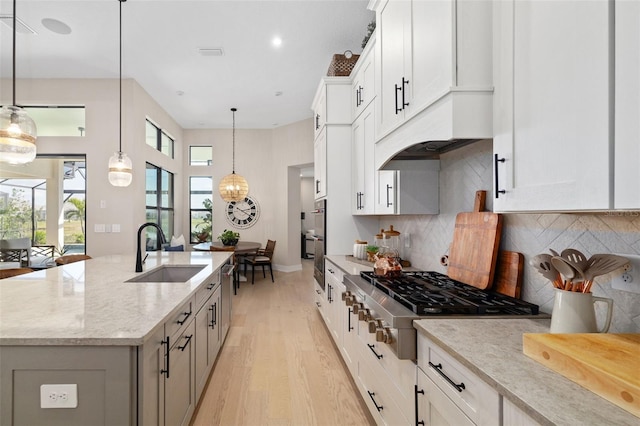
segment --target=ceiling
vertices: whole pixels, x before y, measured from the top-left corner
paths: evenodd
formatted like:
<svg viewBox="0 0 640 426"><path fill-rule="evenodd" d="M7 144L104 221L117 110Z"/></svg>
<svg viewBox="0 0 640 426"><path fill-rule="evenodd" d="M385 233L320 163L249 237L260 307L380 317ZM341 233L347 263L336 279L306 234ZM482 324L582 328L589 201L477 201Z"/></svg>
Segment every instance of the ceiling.
<svg viewBox="0 0 640 426"><path fill-rule="evenodd" d="M133 78L185 129L232 127L231 107L237 107L236 128L273 128L312 117L310 106L321 77L325 75L333 54L350 50L360 54L368 23L374 19L374 13L366 9L369 0L286 0L282 1L158 0L128 0L122 4L123 26L123 78ZM17 0L17 18L36 33L18 33L16 55L16 78L118 78L118 32L119 0ZM12 53L10 19L2 19L0 26L0 77L11 78ZM11 17L13 10L12 0L0 0L0 17ZM222 48L223 56L205 56L198 51L202 48ZM276 35L282 39L281 47L275 47L271 41ZM10 94L3 94L2 99L10 99Z"/></svg>

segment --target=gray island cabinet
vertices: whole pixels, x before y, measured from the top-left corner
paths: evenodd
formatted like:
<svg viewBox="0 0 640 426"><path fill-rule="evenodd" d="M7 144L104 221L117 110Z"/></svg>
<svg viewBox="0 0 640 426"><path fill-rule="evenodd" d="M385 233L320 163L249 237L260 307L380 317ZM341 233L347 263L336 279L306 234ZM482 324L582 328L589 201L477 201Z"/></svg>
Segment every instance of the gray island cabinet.
<svg viewBox="0 0 640 426"><path fill-rule="evenodd" d="M135 424L174 425L188 424L210 374L229 327L231 312L231 281L223 266L229 262L229 253L174 253L160 252L149 254L143 274L134 274L134 256L108 256L58 267L0 281L0 425L83 425L94 424L117 425ZM201 265L196 274L182 282L126 282L163 266L181 266ZM56 385L75 385L74 390Z"/></svg>

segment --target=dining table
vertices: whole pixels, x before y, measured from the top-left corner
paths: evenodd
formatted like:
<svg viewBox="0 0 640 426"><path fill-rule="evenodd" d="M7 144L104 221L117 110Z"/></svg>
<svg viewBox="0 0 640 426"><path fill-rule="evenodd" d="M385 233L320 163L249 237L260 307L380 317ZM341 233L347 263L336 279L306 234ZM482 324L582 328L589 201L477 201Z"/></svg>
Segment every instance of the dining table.
<svg viewBox="0 0 640 426"><path fill-rule="evenodd" d="M248 256L257 253L258 249L261 247L261 243L257 242L245 241L239 241L234 247L234 253L237 257ZM213 242L207 242L199 243L193 246L193 249L197 251L210 251L212 246L217 248L221 248L228 247L223 245L221 241L215 241ZM246 277L242 274L240 274L238 268L238 281L242 282L246 282Z"/></svg>
<svg viewBox="0 0 640 426"><path fill-rule="evenodd" d="M256 252L261 247L261 243L257 242L245 241L239 241L236 245L234 250L235 254L252 254ZM213 246L218 248L222 248L226 247L219 240L214 242L207 242L199 243L193 246L193 249L197 251L210 251L212 245Z"/></svg>

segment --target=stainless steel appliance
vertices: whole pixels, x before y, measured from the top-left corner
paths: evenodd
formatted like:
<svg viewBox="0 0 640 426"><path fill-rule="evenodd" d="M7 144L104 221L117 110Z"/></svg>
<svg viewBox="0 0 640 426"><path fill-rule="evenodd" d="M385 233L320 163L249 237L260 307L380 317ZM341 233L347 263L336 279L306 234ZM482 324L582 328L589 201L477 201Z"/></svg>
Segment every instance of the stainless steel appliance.
<svg viewBox="0 0 640 426"><path fill-rule="evenodd" d="M314 227L315 233L313 238L314 240L314 278L322 289L325 290L324 269L324 256L326 249L326 242L325 238L326 232L326 200L320 200L315 202L315 207L313 212L314 216Z"/></svg>
<svg viewBox="0 0 640 426"><path fill-rule="evenodd" d="M416 331L413 327L413 320L441 316L458 316L467 318L491 316L496 317L539 317L539 306L491 291L486 291L454 280L443 274L436 272L403 272L399 278L378 278L371 272L363 272L359 275L345 275L344 281L346 288L343 298L351 313L358 315L358 320L368 322L369 333L375 333L377 341L387 343L399 359L416 359Z"/></svg>

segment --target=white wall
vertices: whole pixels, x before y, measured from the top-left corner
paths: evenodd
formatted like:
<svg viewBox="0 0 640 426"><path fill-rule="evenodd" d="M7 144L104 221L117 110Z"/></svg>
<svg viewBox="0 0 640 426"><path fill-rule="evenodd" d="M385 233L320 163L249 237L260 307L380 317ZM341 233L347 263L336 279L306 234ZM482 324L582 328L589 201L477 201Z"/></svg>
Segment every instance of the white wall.
<svg viewBox="0 0 640 426"><path fill-rule="evenodd" d="M181 148L182 130L134 80L123 80L123 123L122 150L133 159L133 182L128 188L116 188L110 185L107 178L108 159L118 148L119 133L118 98L118 79L90 79L82 80L60 79L38 79L34 80L18 80L17 90L20 94L20 103L28 105L84 105L86 114L85 137L39 137L37 143L38 154L85 154L87 163L87 220L86 253L93 256L117 253L135 253L135 237L138 226L144 222L145 176L145 160L176 173L176 213L180 215L183 208L183 186L180 182L181 176L182 152ZM176 139L176 158L172 160L156 152L145 144L145 119L147 115ZM121 233L94 233L94 224L120 224ZM1 81L2 103L11 102L5 97L10 95L10 79ZM99 207L103 199L106 208Z"/></svg>

